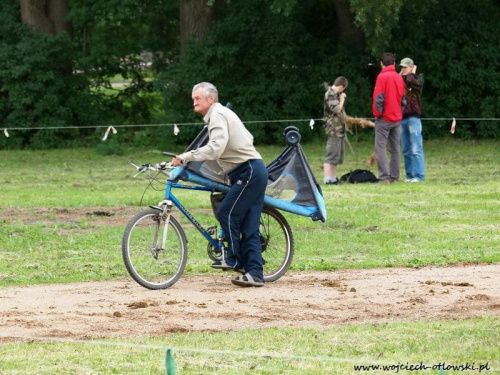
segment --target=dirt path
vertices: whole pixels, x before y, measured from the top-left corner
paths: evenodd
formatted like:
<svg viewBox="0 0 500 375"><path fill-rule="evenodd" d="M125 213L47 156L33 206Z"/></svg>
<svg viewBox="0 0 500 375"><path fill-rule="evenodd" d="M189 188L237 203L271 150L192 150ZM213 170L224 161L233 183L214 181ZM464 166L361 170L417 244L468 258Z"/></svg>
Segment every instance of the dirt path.
<svg viewBox="0 0 500 375"><path fill-rule="evenodd" d="M492 316L500 316L500 264L407 269L343 270L332 272L290 272L281 279L262 288L239 288L230 283L231 275L225 273L218 276L184 277L171 288L163 291L148 291L128 278L105 282L93 282L4 288L0 290L0 341L28 341L46 338L84 339L121 337L147 335L162 335L177 331L223 331L272 327L327 327L348 324Z"/></svg>

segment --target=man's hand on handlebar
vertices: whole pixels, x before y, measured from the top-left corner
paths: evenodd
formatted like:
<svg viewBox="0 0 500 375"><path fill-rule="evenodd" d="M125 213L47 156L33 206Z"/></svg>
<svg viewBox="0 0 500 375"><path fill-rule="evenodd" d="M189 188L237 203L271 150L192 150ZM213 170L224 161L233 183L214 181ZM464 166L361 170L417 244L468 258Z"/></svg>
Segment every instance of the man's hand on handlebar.
<svg viewBox="0 0 500 375"><path fill-rule="evenodd" d="M172 159L171 166L175 167L179 166L183 164L183 160L179 159L181 158L175 157Z"/></svg>

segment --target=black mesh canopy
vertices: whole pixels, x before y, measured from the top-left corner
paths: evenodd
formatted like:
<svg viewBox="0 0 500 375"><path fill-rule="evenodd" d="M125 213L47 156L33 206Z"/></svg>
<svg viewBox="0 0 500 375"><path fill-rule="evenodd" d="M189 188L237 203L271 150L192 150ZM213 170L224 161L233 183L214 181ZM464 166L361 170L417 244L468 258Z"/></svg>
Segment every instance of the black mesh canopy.
<svg viewBox="0 0 500 375"><path fill-rule="evenodd" d="M326 211L321 189L313 173L305 155L300 145L297 140L297 143L286 147L280 155L267 166L268 176L268 184L266 190L266 196L277 199L284 203L289 202L279 208L292 212L297 212L293 205L299 205L303 207L307 207L308 211L300 213L311 217L315 220L326 221ZM216 161L198 161L196 162L190 162L187 167L191 171L212 180L228 184L228 180L220 167ZM185 152L194 150L207 144L209 139L208 129L205 125L198 135L186 149Z"/></svg>
<svg viewBox="0 0 500 375"><path fill-rule="evenodd" d="M322 195L321 189L312 172L309 164L299 143L292 146L288 146L276 159L267 166L268 174L268 185L266 191L266 195L293 203L306 206L318 206L316 190Z"/></svg>

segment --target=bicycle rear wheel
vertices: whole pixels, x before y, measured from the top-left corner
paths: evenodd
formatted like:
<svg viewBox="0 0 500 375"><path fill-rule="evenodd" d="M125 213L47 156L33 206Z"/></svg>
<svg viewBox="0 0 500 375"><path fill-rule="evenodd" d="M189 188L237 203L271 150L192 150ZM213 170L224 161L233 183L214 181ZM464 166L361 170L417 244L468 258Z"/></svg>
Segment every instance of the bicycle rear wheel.
<svg viewBox="0 0 500 375"><path fill-rule="evenodd" d="M132 218L126 227L122 241L122 254L125 265L132 278L138 283L146 288L155 290L169 288L182 276L187 260L187 243L184 231L176 219L170 216L167 224L166 218L160 210L151 208L139 213ZM166 235L165 246L161 246Z"/></svg>
<svg viewBox="0 0 500 375"><path fill-rule="evenodd" d="M288 223L282 214L272 207L264 206L260 220L260 232L264 265L263 269L264 273L264 280L267 282L275 281L285 274L289 267L293 259L294 249L294 241L292 232Z"/></svg>

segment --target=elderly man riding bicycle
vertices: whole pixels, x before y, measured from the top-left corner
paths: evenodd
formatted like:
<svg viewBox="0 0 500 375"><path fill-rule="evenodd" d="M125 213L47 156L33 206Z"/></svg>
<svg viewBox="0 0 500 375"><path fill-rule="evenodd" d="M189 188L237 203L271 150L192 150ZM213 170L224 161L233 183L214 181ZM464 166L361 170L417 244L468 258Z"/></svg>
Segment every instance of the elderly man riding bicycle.
<svg viewBox="0 0 500 375"><path fill-rule="evenodd" d="M245 274L232 279L232 283L241 286L264 286L262 250L259 234L260 220L268 178L268 174L261 156L256 150L253 144L253 137L235 113L230 109L221 105L218 101L218 91L212 83L203 82L193 86L192 95L194 111L201 114L208 126L209 140L206 145L194 150L186 152L175 157L172 161L172 166L177 166L190 161L215 160L221 168L221 172L227 175L231 183L231 188L217 210L217 215L228 242L228 246L221 261L216 261L211 267L225 270L232 269L239 271Z"/></svg>

